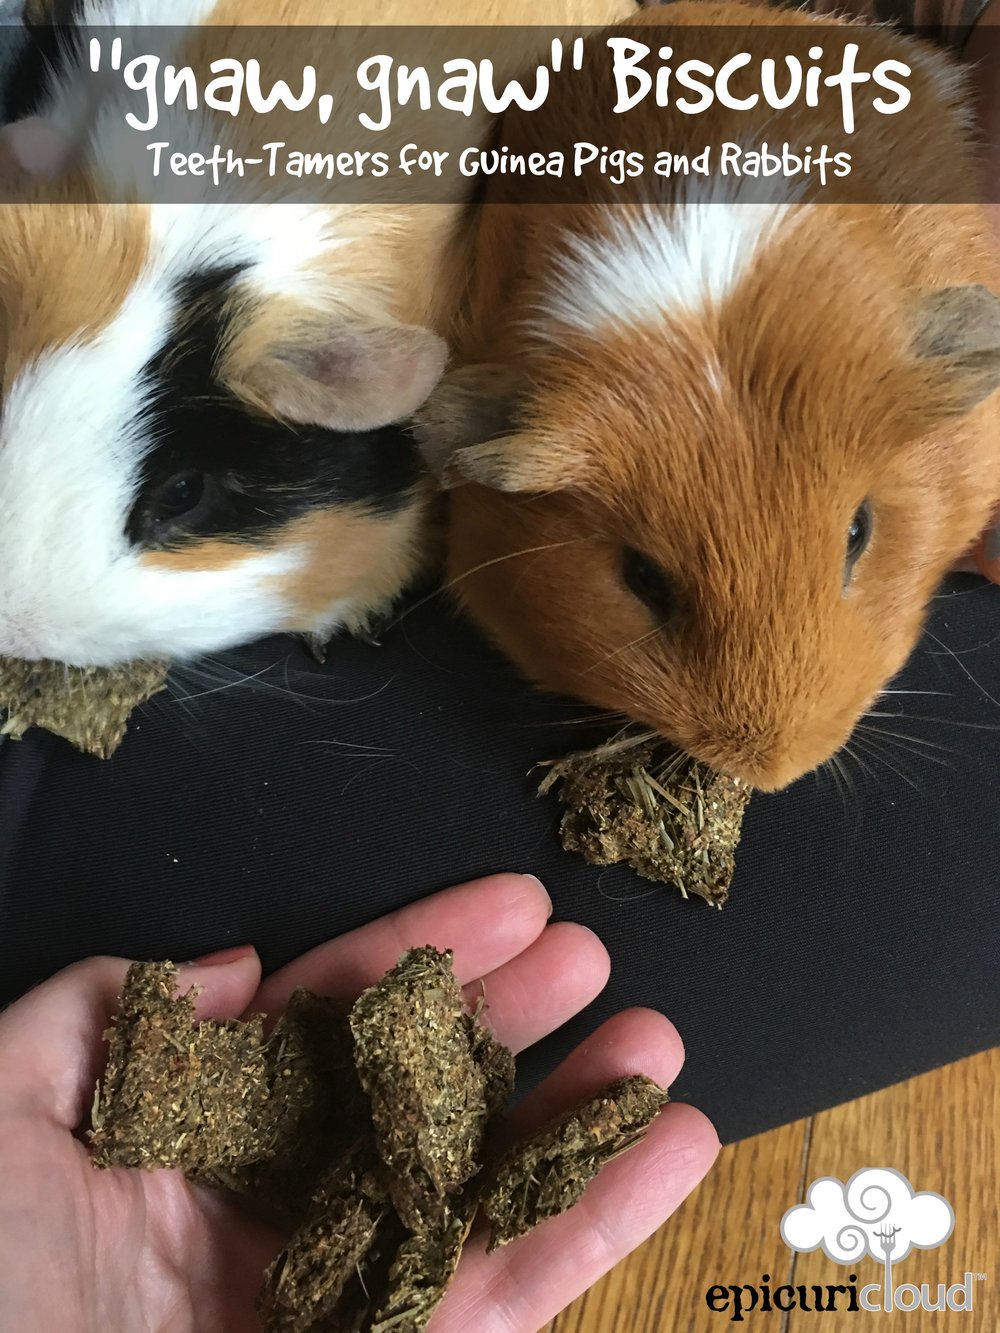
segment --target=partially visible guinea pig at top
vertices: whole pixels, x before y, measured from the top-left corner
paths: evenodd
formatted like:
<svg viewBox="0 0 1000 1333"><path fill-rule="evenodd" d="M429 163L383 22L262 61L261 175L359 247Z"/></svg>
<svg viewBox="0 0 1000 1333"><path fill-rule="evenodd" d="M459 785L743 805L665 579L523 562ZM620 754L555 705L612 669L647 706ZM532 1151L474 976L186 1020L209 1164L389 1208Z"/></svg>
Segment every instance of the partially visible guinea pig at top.
<svg viewBox="0 0 1000 1333"><path fill-rule="evenodd" d="M80 70L86 43L65 43L30 107L0 138L0 165L8 188L27 201L0 206L0 336L3 346L0 434L0 655L104 667L137 658L185 659L281 630L327 637L340 628L357 629L390 606L427 557L430 484L405 422L434 386L447 362L446 334L461 280L463 199L433 204L295 202L263 176L258 199L204 203L101 203L108 181L120 188L129 160L121 151L124 111L137 108L119 81L98 86ZM204 65L212 26L240 25L225 54L234 59L261 55L259 31L244 51L238 34L261 24L280 42L289 25L358 24L524 23L539 17L531 0L399 0L378 6L323 0L74 0L73 4L33 7L79 24L178 24L176 64ZM191 146L259 155L261 135L303 151L327 151L361 105L344 92L332 124L278 110L265 122L204 110ZM554 0L545 14L547 22L596 23L628 12L628 0ZM465 143L486 137L491 122L483 110L445 122ZM182 104L151 138L189 134ZM403 117L386 144L391 149L413 126ZM437 39L425 33L420 51L431 52Z"/></svg>
<svg viewBox="0 0 1000 1333"><path fill-rule="evenodd" d="M745 203L740 183L714 184L707 202L693 203L689 179L665 179L662 203L627 203L650 186L593 176L586 202L524 204L538 184L504 178L487 193L461 360L421 411L420 436L451 489L450 580L467 610L525 673L542 686L641 721L712 767L762 789L779 789L834 755L915 647L932 592L982 529L1000 486L1000 285L982 211L975 200L974 165L958 75L946 58L884 28L871 33L877 58L898 58L913 67L914 102L907 114L879 117L861 158L841 127L839 98L801 113L800 143L855 150L854 205L818 201L800 182L788 184L789 198ZM502 135L513 153L579 140L683 154L728 141L752 147L769 138L769 109L666 116L650 97L616 129L608 60L594 59L565 94L531 115L507 114ZM679 29L698 26L683 54L719 61L705 25L733 25L744 51L782 56L773 34L816 23L804 13L681 4L643 13L620 30L653 45L683 46ZM917 183L927 204L889 205ZM838 199L835 179L822 197Z"/></svg>

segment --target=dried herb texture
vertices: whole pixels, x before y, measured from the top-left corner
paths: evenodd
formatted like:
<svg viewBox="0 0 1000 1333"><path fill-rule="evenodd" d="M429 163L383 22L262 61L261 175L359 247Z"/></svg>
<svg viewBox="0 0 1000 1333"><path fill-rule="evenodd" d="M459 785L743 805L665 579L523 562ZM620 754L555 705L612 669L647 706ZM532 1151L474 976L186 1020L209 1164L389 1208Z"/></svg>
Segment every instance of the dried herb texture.
<svg viewBox="0 0 1000 1333"><path fill-rule="evenodd" d="M410 951L379 983L364 992L353 1008L350 1021L359 1076L369 1099L380 1155L388 1168L394 1205L404 1225L417 1232L441 1217L445 1203L478 1171L489 1110L486 1073L473 1054L463 996L451 968L451 955L427 947Z"/></svg>
<svg viewBox="0 0 1000 1333"><path fill-rule="evenodd" d="M552 764L540 786L542 794L557 786L559 799L565 807L560 830L564 849L582 854L591 864L606 865L624 861L645 878L677 886L685 897L694 893L720 909L726 901L735 869L735 855L751 790L744 783L720 775L659 741L647 739L607 745Z"/></svg>
<svg viewBox="0 0 1000 1333"><path fill-rule="evenodd" d="M190 1173L251 1162L269 1154L273 1140L273 1116L268 1112L271 1090L262 1021L195 1024L193 992L176 997L177 969L170 964L135 964L130 968L121 997L120 1010L107 1034L110 1047L106 1073L96 1095L92 1115L91 1143L96 1164L104 1166L176 1167Z"/></svg>
<svg viewBox="0 0 1000 1333"><path fill-rule="evenodd" d="M449 955L429 948L412 950L350 1010L299 991L267 1039L259 1016L244 1022L194 1022L193 994L175 995L177 971L171 964L136 964L130 969L110 1038L109 1064L95 1099L92 1140L97 1165L179 1166L194 1180L238 1189L293 1234L266 1274L259 1304L266 1333L420 1333L447 1290L483 1196L487 1130L501 1111L513 1084L513 1057L465 1007ZM602 1164L636 1142L667 1096L647 1079L625 1079L500 1160L485 1203L497 1245L574 1203Z"/></svg>
<svg viewBox="0 0 1000 1333"><path fill-rule="evenodd" d="M540 1222L573 1207L602 1166L636 1144L667 1100L667 1093L646 1077L636 1075L613 1084L592 1100L561 1117L536 1136L510 1150L499 1162L482 1206L491 1226L489 1247L491 1251L527 1233Z"/></svg>
<svg viewBox="0 0 1000 1333"><path fill-rule="evenodd" d="M106 760L118 748L126 733L129 718L134 709L165 687L167 672L166 662L137 663L117 668L77 668L50 661L32 662L0 658L0 712L7 714L0 731L17 739L34 725L66 739L82 751Z"/></svg>

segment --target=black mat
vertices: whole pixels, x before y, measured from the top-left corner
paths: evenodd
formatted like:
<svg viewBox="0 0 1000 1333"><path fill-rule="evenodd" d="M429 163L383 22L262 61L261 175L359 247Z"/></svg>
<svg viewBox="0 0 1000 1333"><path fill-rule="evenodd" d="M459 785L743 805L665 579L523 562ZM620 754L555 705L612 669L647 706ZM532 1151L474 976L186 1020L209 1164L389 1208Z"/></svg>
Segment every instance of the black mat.
<svg viewBox="0 0 1000 1333"><path fill-rule="evenodd" d="M416 610L377 647L339 641L326 667L317 666L289 640L273 639L177 680L172 693L148 703L115 760L101 764L40 733L0 749L0 998L8 999L65 964L96 952L181 959L251 940L271 969L317 943L445 885L501 869L536 872L554 895L557 917L584 921L604 939L615 964L609 988L584 1015L521 1062L526 1083L536 1079L597 1022L628 1005L651 1005L671 1015L685 1040L689 1059L676 1093L701 1105L728 1139L745 1136L1000 1042L1000 900L996 891L1000 832L1000 590L957 578L936 603L932 632L897 687L942 693L895 696L904 718L878 725L907 739L869 775L852 764L853 790L841 793L830 776L805 778L787 793L753 800L731 902L721 914L620 868L597 870L560 850L557 802L534 796L533 762L573 747L580 729L562 724L581 710L534 695L437 600ZM260 671L246 686L226 682Z"/></svg>

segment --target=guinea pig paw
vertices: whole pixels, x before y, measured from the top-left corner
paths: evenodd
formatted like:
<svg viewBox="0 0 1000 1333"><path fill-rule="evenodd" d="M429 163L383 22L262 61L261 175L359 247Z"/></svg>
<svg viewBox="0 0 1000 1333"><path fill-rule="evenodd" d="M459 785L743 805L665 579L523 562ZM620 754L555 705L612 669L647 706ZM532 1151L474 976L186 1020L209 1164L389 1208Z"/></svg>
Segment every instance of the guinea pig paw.
<svg viewBox="0 0 1000 1333"><path fill-rule="evenodd" d="M382 637L392 623L395 614L390 610L386 610L371 614L366 621L354 631L354 637L371 647L381 647Z"/></svg>
<svg viewBox="0 0 1000 1333"><path fill-rule="evenodd" d="M320 665L325 665L331 636L326 634L304 632L298 636L312 658Z"/></svg>

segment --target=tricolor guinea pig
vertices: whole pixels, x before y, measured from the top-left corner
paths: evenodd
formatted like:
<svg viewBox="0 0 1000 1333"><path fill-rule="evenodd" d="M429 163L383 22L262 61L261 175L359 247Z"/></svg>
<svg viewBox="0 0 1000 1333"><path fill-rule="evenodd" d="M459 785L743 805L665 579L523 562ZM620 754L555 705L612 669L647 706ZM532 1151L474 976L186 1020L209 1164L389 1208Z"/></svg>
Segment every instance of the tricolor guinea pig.
<svg viewBox="0 0 1000 1333"><path fill-rule="evenodd" d="M31 108L0 140L0 169L21 202L0 206L0 337L3 347L0 434L0 655L89 666L147 657L182 659L283 630L327 637L339 628L358 629L389 606L427 557L430 486L405 421L437 383L447 360L446 333L462 271L462 199L440 204L275 202L274 185L262 184L259 199L199 204L100 202L109 181L122 190L124 88L112 82L97 95L79 64L84 43L64 43ZM330 23L327 0L188 0L170 7L144 0L78 0L67 8L75 24L184 24L177 64L204 65L212 27L238 25L228 56L260 56L259 34L242 50L239 33L266 24L277 42L288 26ZM380 7L380 24L529 22L539 16L530 0L479 0L478 4L409 0ZM259 146L260 124L206 111L199 145L215 142L246 156ZM267 129L303 150L328 147L338 125L321 126L318 117L280 120ZM605 0L555 0L545 18L553 22L601 22L628 8ZM490 123L484 110L476 120L451 119L465 142L487 135ZM334 5L338 24L371 22L371 5ZM355 121L359 105L344 95L337 114ZM60 20L67 6L34 6Z"/></svg>
<svg viewBox="0 0 1000 1333"><path fill-rule="evenodd" d="M1000 288L983 213L975 200L974 164L959 78L946 58L886 29L868 31L877 54L912 66L914 102L907 114L858 122L863 156L841 127L840 102L801 112L801 143L855 151L851 205L832 180L822 197L789 182L789 197L744 202L743 186L715 181L707 202L694 202L690 181L663 180L663 202L649 203L648 185L591 180L586 202L538 202L538 182L503 180L488 192L477 241L474 282L460 359L419 414L425 450L450 487L450 582L475 620L535 683L642 722L713 767L763 789L778 789L834 755L916 645L929 599L944 574L981 531L1000 488ZM706 144L758 144L769 137L768 110L665 117L651 97L616 130L607 61L595 54L568 92L531 116L507 115L502 136L513 152L545 151L574 139L645 151L648 162L663 145L689 157ZM741 51L782 58L781 32L809 29L807 14L683 4L645 13L621 30L656 47L672 40L658 25L693 28L683 53L719 63L706 24L739 27Z"/></svg>

